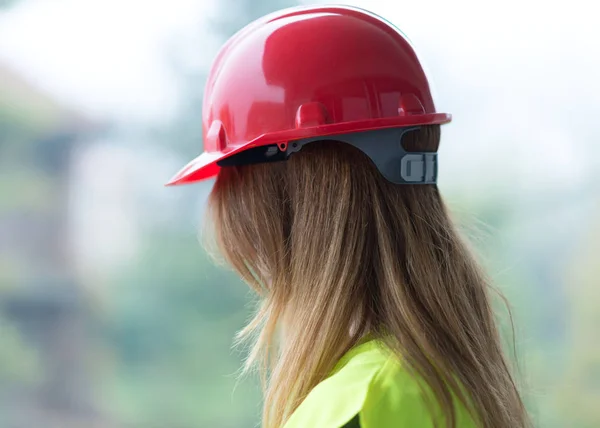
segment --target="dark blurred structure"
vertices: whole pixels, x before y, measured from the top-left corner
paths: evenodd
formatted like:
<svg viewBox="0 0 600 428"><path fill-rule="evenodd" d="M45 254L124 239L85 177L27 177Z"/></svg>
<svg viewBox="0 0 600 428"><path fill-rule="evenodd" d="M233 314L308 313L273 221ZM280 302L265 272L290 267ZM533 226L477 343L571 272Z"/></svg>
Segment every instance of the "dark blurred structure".
<svg viewBox="0 0 600 428"><path fill-rule="evenodd" d="M53 426L53 415L67 413L87 418L92 414L89 378L90 373L86 368L87 351L85 330L88 313L84 295L72 267L69 230L70 176L74 149L99 130L98 126L63 107L15 73L0 64L0 227L0 316L3 330L10 331L14 340L0 340L0 358L6 365L0 374L1 392L0 403L1 422L11 427ZM17 416L22 420L13 420L11 415Z"/></svg>

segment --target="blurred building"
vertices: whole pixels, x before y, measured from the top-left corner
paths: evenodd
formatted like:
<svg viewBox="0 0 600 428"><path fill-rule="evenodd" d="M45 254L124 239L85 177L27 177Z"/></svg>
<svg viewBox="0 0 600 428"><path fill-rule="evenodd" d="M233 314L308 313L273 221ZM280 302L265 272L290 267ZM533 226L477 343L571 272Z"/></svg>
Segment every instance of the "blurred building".
<svg viewBox="0 0 600 428"><path fill-rule="evenodd" d="M73 272L69 232L70 212L70 175L73 168L73 151L100 130L99 126L64 107L13 71L0 63L0 317L4 336L10 327L13 340L0 342L0 360L9 364L0 374L0 425L10 427L51 426L73 426L62 415L80 415L88 426L93 425L89 380L89 371L85 370L88 348L84 343L88 314L85 296Z"/></svg>

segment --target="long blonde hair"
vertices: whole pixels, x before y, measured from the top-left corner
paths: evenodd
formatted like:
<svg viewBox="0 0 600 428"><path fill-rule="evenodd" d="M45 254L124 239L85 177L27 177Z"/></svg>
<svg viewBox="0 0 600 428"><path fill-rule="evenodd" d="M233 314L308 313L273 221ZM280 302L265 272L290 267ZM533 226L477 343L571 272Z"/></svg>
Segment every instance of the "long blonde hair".
<svg viewBox="0 0 600 428"><path fill-rule="evenodd" d="M240 336L256 339L247 364L261 367L266 384L263 425L269 428L281 427L310 391L328 375L339 358L368 333L380 338L395 351L417 378L424 380L425 401L437 400L446 417L448 427L456 426L454 396L469 409L480 426L495 428L518 428L528 425L526 412L504 355L490 302L488 282L453 226L436 185L396 185L386 181L363 153L343 143L324 140L307 146L285 162L223 168L218 177L209 204L217 243L225 258L261 298L261 307ZM403 144L408 151L436 151L440 140L440 126L429 126L406 135ZM275 344L279 326L284 328L282 344Z"/></svg>

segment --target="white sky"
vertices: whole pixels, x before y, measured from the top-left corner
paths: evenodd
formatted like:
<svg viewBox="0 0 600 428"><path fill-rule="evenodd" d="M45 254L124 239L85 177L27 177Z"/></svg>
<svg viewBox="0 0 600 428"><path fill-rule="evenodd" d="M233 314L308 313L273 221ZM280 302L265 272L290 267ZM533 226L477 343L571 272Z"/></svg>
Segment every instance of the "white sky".
<svg viewBox="0 0 600 428"><path fill-rule="evenodd" d="M29 78L50 91L60 99L94 114L133 118L160 118L164 108L172 108L176 93L176 82L167 62L170 45L178 34L188 32L201 25L207 6L206 2L194 0L149 1L145 0L22 0L17 6L0 16L0 59L12 65Z"/></svg>
<svg viewBox="0 0 600 428"><path fill-rule="evenodd" d="M584 150L593 150L600 157L598 145L593 142L600 111L600 30L596 22L593 3L583 0L564 2L549 0L507 0L500 2L469 0L392 1L388 0L356 1L344 2L367 8L388 18L406 32L420 51L436 81L439 108L454 114L454 123L446 129L443 153L450 162L445 172L453 177L473 177L472 170L483 170L500 180L508 171L509 179L526 178L534 185L536 180L555 180L557 185L581 181L587 173L580 168ZM213 0L22 0L16 7L0 14L0 58L65 102L91 114L111 116L123 120L166 120L177 100L177 79L169 64L169 55L184 56L191 62L209 63L216 49L207 28L207 19L213 12ZM504 162L519 165L514 171L500 165ZM474 160L471 165L460 160Z"/></svg>

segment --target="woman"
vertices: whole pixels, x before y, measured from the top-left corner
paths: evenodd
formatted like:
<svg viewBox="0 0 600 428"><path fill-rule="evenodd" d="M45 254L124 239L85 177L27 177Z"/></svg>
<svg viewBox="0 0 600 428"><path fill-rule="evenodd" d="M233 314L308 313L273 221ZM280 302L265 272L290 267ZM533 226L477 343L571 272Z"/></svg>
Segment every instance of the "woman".
<svg viewBox="0 0 600 428"><path fill-rule="evenodd" d="M452 118L435 110L427 77L408 39L388 22L369 12L345 6L295 8L281 11L253 22L230 39L217 56L207 83L203 115L205 152L176 175L170 184L188 183L219 175L209 200L217 241L227 260L263 300L259 311L241 335L257 338L248 364L262 360L266 389L263 423L267 428L408 427L526 427L527 415L505 359L492 312L487 281L455 230L436 186L440 126Z"/></svg>

